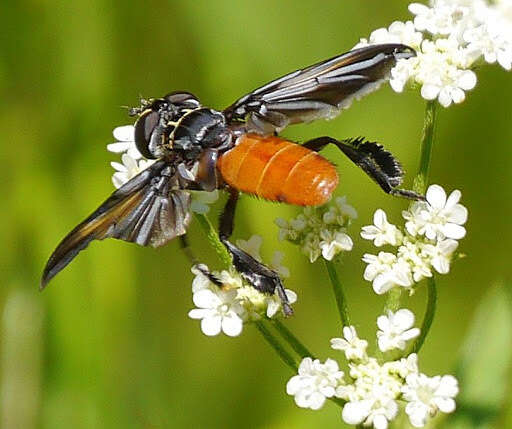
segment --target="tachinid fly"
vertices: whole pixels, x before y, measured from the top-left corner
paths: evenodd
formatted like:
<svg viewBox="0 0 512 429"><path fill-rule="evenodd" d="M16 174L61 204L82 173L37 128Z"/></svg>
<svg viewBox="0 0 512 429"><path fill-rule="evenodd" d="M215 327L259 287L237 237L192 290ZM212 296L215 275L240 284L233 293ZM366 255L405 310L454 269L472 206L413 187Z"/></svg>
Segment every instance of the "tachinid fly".
<svg viewBox="0 0 512 429"><path fill-rule="evenodd" d="M357 165L387 193L413 199L424 199L420 194L398 188L402 181L403 173L399 162L378 144L361 138L340 140L329 137L321 137L299 144L279 137L278 133L289 125L334 117L354 100L374 90L386 79L397 60L414 56L414 50L402 44L381 44L356 49L284 76L249 93L221 112L204 106L189 92L173 92L161 98L142 100L140 106L129 110L135 118L135 143L142 156L157 161L118 189L95 211L64 238L50 257L44 270L41 282L41 289L92 241L111 237L147 246L160 247L177 236L186 247L185 237L190 220L190 190L211 191L222 188L230 193L219 223L219 237L233 258L233 264L243 278L261 292L280 294L285 314L292 314L279 275L230 242L236 205L240 192L251 194L268 200L301 206L317 206L326 202L338 184L338 173L333 164L317 153L327 145L332 143ZM200 264L200 268L215 284L220 282Z"/></svg>

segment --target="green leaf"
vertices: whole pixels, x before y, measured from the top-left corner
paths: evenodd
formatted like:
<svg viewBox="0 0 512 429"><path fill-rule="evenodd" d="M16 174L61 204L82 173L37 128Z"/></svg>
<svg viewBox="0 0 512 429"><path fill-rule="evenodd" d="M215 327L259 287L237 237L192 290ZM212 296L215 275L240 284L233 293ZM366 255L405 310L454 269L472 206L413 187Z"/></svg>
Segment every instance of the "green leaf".
<svg viewBox="0 0 512 429"><path fill-rule="evenodd" d="M444 426L451 429L480 428L491 428L497 420L503 407L509 386L509 375L512 359L512 305L510 288L495 286L486 293L477 309L461 351L461 355L457 368L457 375L460 385L460 391L457 401L458 409L456 413L445 420Z"/></svg>

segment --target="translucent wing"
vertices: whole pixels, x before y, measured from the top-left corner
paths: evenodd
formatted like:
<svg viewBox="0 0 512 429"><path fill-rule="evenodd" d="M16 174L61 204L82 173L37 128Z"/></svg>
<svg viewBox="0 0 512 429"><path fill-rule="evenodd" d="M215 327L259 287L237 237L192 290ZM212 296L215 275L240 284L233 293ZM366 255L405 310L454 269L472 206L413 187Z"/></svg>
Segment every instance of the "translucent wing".
<svg viewBox="0 0 512 429"><path fill-rule="evenodd" d="M57 247L49 259L43 273L41 284L42 289L59 272L72 261L79 252L86 248L92 240L101 240L111 237L145 246L159 247L176 237L185 234L190 218L189 208L190 200L189 193L180 189L177 177L171 174L171 168L163 161L157 161L117 190L92 214L69 233Z"/></svg>
<svg viewBox="0 0 512 429"><path fill-rule="evenodd" d="M415 51L410 47L399 44L381 44L368 46L350 51L306 68L290 73L255 90L237 101L225 110L226 117L232 121L247 121L248 131L266 134L281 130L291 124L310 121L322 118L328 119L337 115L341 109L348 108L353 101L378 88L382 82L388 78L390 70L398 59L415 56Z"/></svg>

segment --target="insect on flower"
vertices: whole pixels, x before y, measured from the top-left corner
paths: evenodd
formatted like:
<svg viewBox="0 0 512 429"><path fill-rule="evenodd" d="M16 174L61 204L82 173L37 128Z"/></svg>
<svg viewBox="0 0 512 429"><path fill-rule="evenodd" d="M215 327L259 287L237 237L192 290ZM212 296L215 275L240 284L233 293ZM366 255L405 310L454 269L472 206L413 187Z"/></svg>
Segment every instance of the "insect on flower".
<svg viewBox="0 0 512 429"><path fill-rule="evenodd" d="M229 241L233 229L235 209L240 191L268 200L301 206L316 206L326 202L338 184L338 175L335 166L316 152L332 143L361 168L387 193L413 199L424 199L416 193L398 188L402 181L403 173L399 162L379 145L361 138L340 140L329 137L321 137L299 144L277 136L287 125L334 117L354 100L377 88L390 75L390 70L398 60L415 56L414 50L402 44L381 44L356 49L303 69L292 72L249 93L224 110L219 111L203 106L195 96L187 92L173 92L161 98L141 100L141 105L130 110L130 115L135 117L135 142L140 154L155 162L119 188L95 211L67 235L56 248L46 265L41 282L41 289L92 241L111 237L145 246L159 247L178 236L186 248L186 232L191 219L189 190L211 191L223 189L229 192L229 198L220 219L219 238L233 257L233 265L247 282L262 292L279 294L285 314L292 313L279 275ZM198 268L216 284L221 282L200 263Z"/></svg>

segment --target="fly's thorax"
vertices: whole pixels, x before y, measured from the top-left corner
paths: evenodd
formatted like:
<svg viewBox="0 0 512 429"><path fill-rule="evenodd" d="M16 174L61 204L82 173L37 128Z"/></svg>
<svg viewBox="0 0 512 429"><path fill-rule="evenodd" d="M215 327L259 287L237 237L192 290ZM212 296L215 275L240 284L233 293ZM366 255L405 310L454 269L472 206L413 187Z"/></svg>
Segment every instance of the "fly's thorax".
<svg viewBox="0 0 512 429"><path fill-rule="evenodd" d="M188 112L182 116L169 136L169 141L173 149L177 150L194 152L209 148L222 148L231 144L232 138L232 134L227 126L226 119L223 113L207 108L200 108L193 111Z"/></svg>

